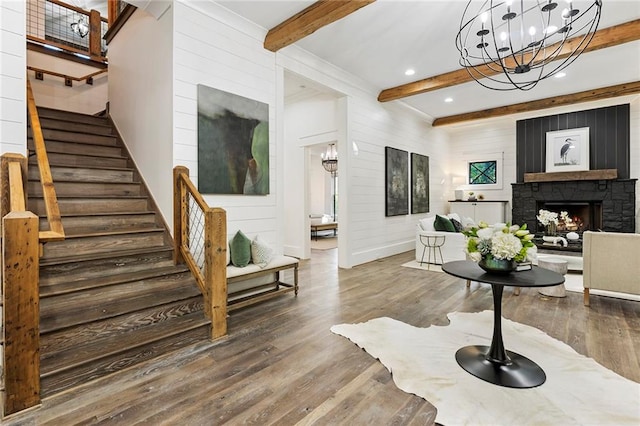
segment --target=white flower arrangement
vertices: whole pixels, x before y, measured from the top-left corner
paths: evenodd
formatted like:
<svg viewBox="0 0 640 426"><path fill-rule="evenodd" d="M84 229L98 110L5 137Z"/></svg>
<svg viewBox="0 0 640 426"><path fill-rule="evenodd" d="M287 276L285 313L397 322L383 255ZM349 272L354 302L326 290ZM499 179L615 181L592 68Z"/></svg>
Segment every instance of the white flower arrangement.
<svg viewBox="0 0 640 426"><path fill-rule="evenodd" d="M549 225L551 223L558 224L558 214L547 210L541 209L536 217L541 224L545 226Z"/></svg>
<svg viewBox="0 0 640 426"><path fill-rule="evenodd" d="M520 226L516 225L500 227L489 227L485 222L480 222L479 227L473 227L462 232L467 236L467 243L465 250L471 260L478 262L484 257L490 257L500 260L513 260L517 262L531 261L535 260L537 253L537 249L531 240L535 237L526 228L526 224Z"/></svg>

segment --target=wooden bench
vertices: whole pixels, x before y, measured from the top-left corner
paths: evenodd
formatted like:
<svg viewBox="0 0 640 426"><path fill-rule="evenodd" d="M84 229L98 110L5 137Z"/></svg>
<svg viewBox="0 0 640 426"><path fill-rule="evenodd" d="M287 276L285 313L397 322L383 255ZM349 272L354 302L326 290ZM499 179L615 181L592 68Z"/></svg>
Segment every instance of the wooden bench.
<svg viewBox="0 0 640 426"><path fill-rule="evenodd" d="M311 230L312 238L316 237L315 238L317 241L318 235L318 231L333 230L335 235L337 231L338 226L338 222L331 222L329 223L315 224L311 224Z"/></svg>
<svg viewBox="0 0 640 426"><path fill-rule="evenodd" d="M293 291L297 297L298 291L298 272L299 260L289 256L279 255L274 258L263 268L255 264L250 264L245 267L236 267L231 265L227 266L228 311L230 311L267 300L282 294ZM293 284L280 281L280 272L288 269L293 269Z"/></svg>

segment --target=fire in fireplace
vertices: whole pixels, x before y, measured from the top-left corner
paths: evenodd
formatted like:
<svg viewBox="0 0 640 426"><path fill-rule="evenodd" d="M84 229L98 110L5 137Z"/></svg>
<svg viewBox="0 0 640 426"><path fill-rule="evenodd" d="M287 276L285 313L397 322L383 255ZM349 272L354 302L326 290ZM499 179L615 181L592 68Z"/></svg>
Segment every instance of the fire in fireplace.
<svg viewBox="0 0 640 426"><path fill-rule="evenodd" d="M598 230L602 229L602 210L602 202L594 201L551 202L537 201L537 210L543 209L558 213L559 222L557 228L557 232L576 232L581 233L587 230ZM560 218L560 212L567 212L567 216L569 220L565 221ZM537 232L544 232L544 227L538 221L538 227Z"/></svg>

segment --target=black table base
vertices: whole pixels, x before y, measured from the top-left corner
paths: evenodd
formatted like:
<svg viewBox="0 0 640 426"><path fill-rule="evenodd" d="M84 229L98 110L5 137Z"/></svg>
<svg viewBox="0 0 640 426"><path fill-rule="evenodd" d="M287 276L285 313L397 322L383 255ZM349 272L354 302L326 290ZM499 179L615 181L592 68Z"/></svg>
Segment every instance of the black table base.
<svg viewBox="0 0 640 426"><path fill-rule="evenodd" d="M536 363L525 357L511 351L506 350L507 359L500 361L489 361L487 355L490 351L489 346L467 346L458 350L455 356L458 363L462 368L471 374L481 379L494 384L506 387L517 388L533 388L541 385L546 381L546 376L544 372Z"/></svg>

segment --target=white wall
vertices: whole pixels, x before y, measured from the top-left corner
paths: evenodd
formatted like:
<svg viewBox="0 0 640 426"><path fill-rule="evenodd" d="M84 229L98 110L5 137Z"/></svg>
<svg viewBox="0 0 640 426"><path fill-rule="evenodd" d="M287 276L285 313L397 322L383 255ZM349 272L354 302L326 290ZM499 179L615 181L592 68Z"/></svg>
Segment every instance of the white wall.
<svg viewBox="0 0 640 426"><path fill-rule="evenodd" d="M466 164L464 160L467 156L481 157L489 153L504 152L504 181L502 190L481 190L488 200L495 199L510 200L507 220L511 220L511 202L512 198L511 183L516 182L516 121L524 119L591 109L627 103L631 103L630 138L630 156L631 160L630 171L630 178L640 178L640 96L635 95L548 109L519 114L487 120L481 120L443 128L449 133L452 154L450 158L451 170L453 175L465 175ZM640 184L636 183L636 232L640 232Z"/></svg>
<svg viewBox="0 0 640 426"><path fill-rule="evenodd" d="M137 10L109 45L109 89L110 113L123 139L169 226L172 224L172 179L173 157L173 42L173 9L171 8L158 19L143 10Z"/></svg>
<svg viewBox="0 0 640 426"><path fill-rule="evenodd" d="M284 112L284 142L285 148L283 165L284 169L284 209L283 214L286 225L284 229L284 253L301 258L310 258L308 213L331 213L325 208L330 200L330 175L322 168L320 156L311 154L312 148L320 144L326 149L327 144L337 142L337 117L338 111L336 94L320 94L311 98L291 103L285 103Z"/></svg>
<svg viewBox="0 0 640 426"><path fill-rule="evenodd" d="M26 46L25 39L26 17L25 1L0 1L0 153L12 152L26 155L26 127L27 123L26 112Z"/></svg>
<svg viewBox="0 0 640 426"><path fill-rule="evenodd" d="M277 54L278 64L288 70L344 95L338 101L336 130L338 134L340 235L339 242L339 265L346 268L398 253L411 250L415 245L415 228L417 221L427 214L385 217L385 176L384 147L388 146L430 156L431 211L443 212L447 207L441 183L448 178L448 149L446 132L430 127L428 118L399 103L379 103L376 98L378 90L365 84L360 80L294 46L290 46ZM305 177L293 175L292 179L301 179ZM353 148L357 145L357 153Z"/></svg>
<svg viewBox="0 0 640 426"><path fill-rule="evenodd" d="M264 49L262 45L266 31L247 22L211 1L188 2L177 0L174 4L174 132L174 164L188 166L193 181L197 184L197 85L201 84L269 104L269 127L270 149L269 158L270 194L262 196L224 195L205 195L205 199L210 206L221 207L227 211L227 230L230 238L239 229L251 238L259 234L262 239L272 244L278 251L282 250L282 185L282 156L276 155L281 146L280 135L277 131L276 121L281 119L276 108L278 79L275 66L274 54Z"/></svg>
<svg viewBox="0 0 640 426"><path fill-rule="evenodd" d="M65 86L63 78L45 74L43 80L35 80L35 71L28 71L36 104L40 106L88 114L94 114L104 110L108 99L108 72L96 75L92 86L83 81L73 81L73 87ZM28 50L27 55L28 65L34 67L63 74L74 77L82 77L98 71L100 69L76 62L68 61L38 52Z"/></svg>

